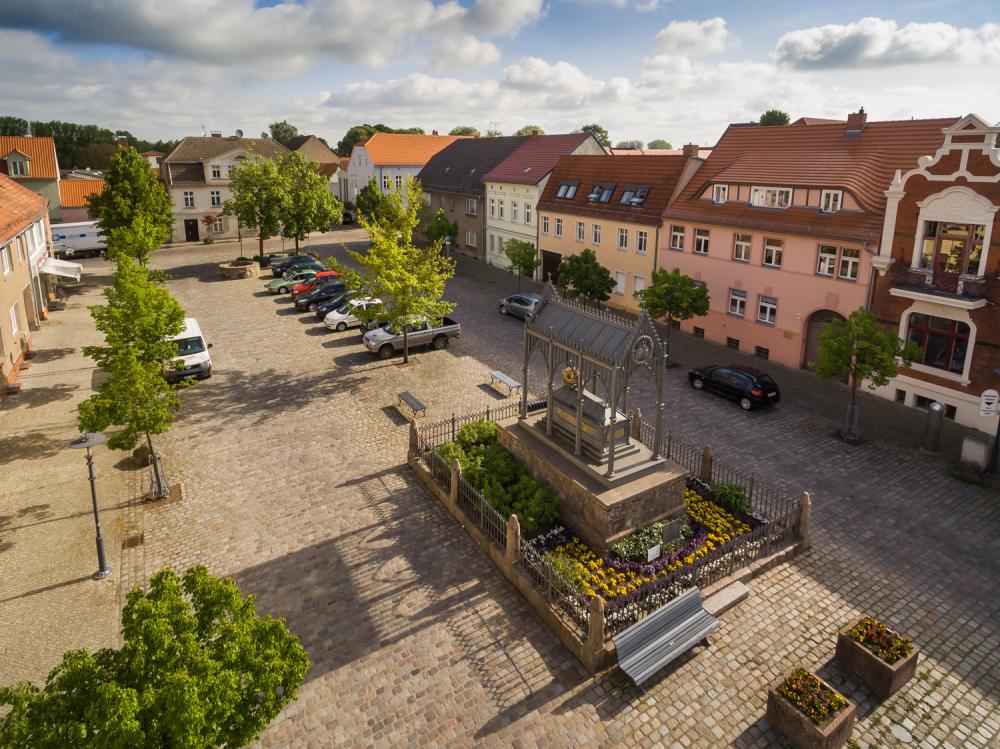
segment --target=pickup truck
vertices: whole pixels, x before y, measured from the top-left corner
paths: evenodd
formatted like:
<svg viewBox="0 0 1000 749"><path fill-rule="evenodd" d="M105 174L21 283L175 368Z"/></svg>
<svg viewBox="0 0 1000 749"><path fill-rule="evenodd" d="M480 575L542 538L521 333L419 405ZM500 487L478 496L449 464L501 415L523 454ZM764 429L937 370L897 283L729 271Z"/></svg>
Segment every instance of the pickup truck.
<svg viewBox="0 0 1000 749"><path fill-rule="evenodd" d="M427 320L415 321L406 326L406 342L409 347L428 345L438 350L446 348L450 339L460 337L460 324L446 315L440 324L431 324ZM404 332L391 324L368 332L364 336L364 344L367 349L381 359L390 359L395 352L404 350Z"/></svg>

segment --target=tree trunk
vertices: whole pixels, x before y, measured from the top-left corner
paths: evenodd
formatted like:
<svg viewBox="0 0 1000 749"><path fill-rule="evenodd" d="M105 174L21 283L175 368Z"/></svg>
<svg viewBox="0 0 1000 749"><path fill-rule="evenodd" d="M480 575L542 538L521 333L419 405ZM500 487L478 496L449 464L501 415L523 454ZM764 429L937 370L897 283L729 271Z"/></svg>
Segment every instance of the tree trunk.
<svg viewBox="0 0 1000 749"><path fill-rule="evenodd" d="M161 499L165 497L167 493L164 488L164 480L162 475L160 462L155 454L150 432L145 432L146 436L149 453L150 466L153 474L153 480L155 487L156 498Z"/></svg>
<svg viewBox="0 0 1000 749"><path fill-rule="evenodd" d="M517 292L520 293L521 289L521 277L522 273L520 268L516 268L517 282L518 280L517 288Z"/></svg>
<svg viewBox="0 0 1000 749"><path fill-rule="evenodd" d="M299 240L297 236L294 238L295 242L294 255L298 256L299 252Z"/></svg>
<svg viewBox="0 0 1000 749"><path fill-rule="evenodd" d="M258 253L260 257L264 257L264 237L262 231L259 235L259 253Z"/></svg>
<svg viewBox="0 0 1000 749"><path fill-rule="evenodd" d="M672 324L673 318L669 314L667 317L666 346L668 359L672 355L671 340L671 336Z"/></svg>
<svg viewBox="0 0 1000 749"><path fill-rule="evenodd" d="M403 330L404 353L403 364L408 364L408 337L407 326L404 325Z"/></svg>

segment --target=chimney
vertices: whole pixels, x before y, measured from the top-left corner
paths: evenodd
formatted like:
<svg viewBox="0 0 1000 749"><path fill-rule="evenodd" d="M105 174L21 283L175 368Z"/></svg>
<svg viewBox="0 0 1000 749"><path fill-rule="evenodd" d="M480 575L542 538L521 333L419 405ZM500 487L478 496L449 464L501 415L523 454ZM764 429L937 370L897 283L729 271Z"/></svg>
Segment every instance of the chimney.
<svg viewBox="0 0 1000 749"><path fill-rule="evenodd" d="M690 143L683 146L682 152L685 157L689 158L693 158L698 157L700 150L699 145Z"/></svg>
<svg viewBox="0 0 1000 749"><path fill-rule="evenodd" d="M212 138L221 138L222 136L222 132L220 131L211 131L211 133L210 134Z"/></svg>
<svg viewBox="0 0 1000 749"><path fill-rule="evenodd" d="M867 115L862 106L857 113L849 113L847 120L846 131L850 133L851 132L860 133L865 127L867 120Z"/></svg>
<svg viewBox="0 0 1000 749"><path fill-rule="evenodd" d="M438 136L439 134L438 130L434 129L433 131L432 129L432 135L434 136Z"/></svg>
<svg viewBox="0 0 1000 749"><path fill-rule="evenodd" d="M125 135L117 134L115 136L115 142L119 147L124 148L128 147L127 137Z"/></svg>

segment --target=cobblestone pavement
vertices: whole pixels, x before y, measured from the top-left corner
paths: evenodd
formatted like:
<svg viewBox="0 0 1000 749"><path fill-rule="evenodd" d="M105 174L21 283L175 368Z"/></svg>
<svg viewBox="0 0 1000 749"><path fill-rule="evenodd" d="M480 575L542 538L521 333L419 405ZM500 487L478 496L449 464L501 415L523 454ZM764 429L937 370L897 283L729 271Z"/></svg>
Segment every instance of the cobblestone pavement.
<svg viewBox="0 0 1000 749"><path fill-rule="evenodd" d="M831 439L832 424L812 403L792 397L770 412L742 413L735 405L688 389L683 368L670 371L668 424L678 435L713 446L718 460L814 496L815 541L811 552L751 582L751 598L726 614L710 649L697 649L639 691L614 672L592 679L455 523L403 467L407 424L394 408L396 388L410 389L427 404L429 421L503 400L483 384L489 369L520 372L520 324L496 314L496 300L513 290L513 279L466 263L449 288L463 336L444 352L419 352L410 366L376 360L361 348L357 332L334 333L262 291L261 280L218 282L213 264L233 253L230 247L165 249L154 262L172 274L171 288L213 342L214 377L184 394L188 406L174 430L161 440L171 478L184 484L183 501L143 507L135 521L145 540L124 559L122 584L141 583L162 566L205 563L217 574L234 575L263 611L284 617L309 650L313 664L299 698L263 735L261 746L774 746L781 742L763 719L766 685L795 664L814 668L861 704L856 737L863 746L987 747L1000 738L997 675L1000 671L1000 603L996 594L1000 521L995 492L954 482L941 459L879 441L852 448ZM924 653L915 681L880 705L832 662L836 629L861 611L883 617L914 638ZM646 410L651 396L648 381L633 388L633 399ZM359 234L346 232L337 239L360 241Z"/></svg>

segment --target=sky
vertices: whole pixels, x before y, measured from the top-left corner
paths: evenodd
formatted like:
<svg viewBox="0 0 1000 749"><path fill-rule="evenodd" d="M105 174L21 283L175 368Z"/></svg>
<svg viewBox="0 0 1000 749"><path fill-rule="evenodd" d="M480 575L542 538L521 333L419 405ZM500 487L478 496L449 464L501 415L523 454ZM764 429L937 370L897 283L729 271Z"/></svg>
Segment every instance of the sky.
<svg viewBox="0 0 1000 749"><path fill-rule="evenodd" d="M127 130L150 141L217 131L255 135L282 118L333 143L352 125L365 122L446 132L458 124L511 133L529 123L550 133L567 132L594 121L607 128L613 141L664 138L676 147L688 142L711 147L729 123L753 121L771 107L799 116L841 118L863 106L872 120L959 116L973 111L993 123L1000 115L1000 0L838 0L834 3L799 0L229 0L0 0L0 114L39 120L59 119Z"/></svg>

